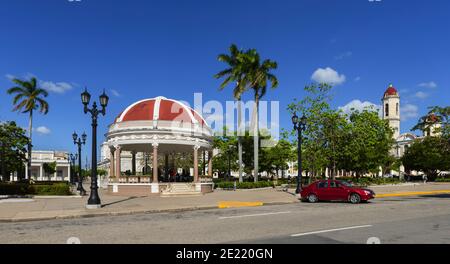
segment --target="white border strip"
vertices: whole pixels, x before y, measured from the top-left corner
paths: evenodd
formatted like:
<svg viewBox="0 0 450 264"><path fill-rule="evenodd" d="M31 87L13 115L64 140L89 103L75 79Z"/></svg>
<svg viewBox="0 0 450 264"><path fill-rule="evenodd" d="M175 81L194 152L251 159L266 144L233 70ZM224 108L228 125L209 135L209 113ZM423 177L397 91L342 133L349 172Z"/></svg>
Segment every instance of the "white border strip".
<svg viewBox="0 0 450 264"><path fill-rule="evenodd" d="M283 214L287 214L292 213L289 211L285 211L287 212L282 212L266 213L260 214L244 215L236 216L224 217L220 217L217 219L230 219L237 218L252 217L261 216L274 215Z"/></svg>
<svg viewBox="0 0 450 264"><path fill-rule="evenodd" d="M305 233L295 234L291 235L291 237L297 237L310 235L317 234L332 232L336 232L339 231L355 229L366 228L372 227L372 225L364 225L360 226L356 226L348 227L333 229L317 231L309 232Z"/></svg>

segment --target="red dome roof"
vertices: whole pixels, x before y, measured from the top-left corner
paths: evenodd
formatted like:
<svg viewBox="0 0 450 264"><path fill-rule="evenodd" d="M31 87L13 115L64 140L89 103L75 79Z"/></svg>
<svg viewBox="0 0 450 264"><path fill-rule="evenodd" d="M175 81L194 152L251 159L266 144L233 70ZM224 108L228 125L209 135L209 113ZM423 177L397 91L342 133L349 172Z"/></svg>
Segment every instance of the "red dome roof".
<svg viewBox="0 0 450 264"><path fill-rule="evenodd" d="M161 97L156 97L158 98L147 99L136 102L128 107L116 118L115 122L138 121L151 121L155 120L169 121L188 122L201 125L206 125L205 121L195 110L178 101Z"/></svg>
<svg viewBox="0 0 450 264"><path fill-rule="evenodd" d="M392 84L391 84L386 91L384 95L385 96L393 96L398 95L398 92L395 87L394 88Z"/></svg>

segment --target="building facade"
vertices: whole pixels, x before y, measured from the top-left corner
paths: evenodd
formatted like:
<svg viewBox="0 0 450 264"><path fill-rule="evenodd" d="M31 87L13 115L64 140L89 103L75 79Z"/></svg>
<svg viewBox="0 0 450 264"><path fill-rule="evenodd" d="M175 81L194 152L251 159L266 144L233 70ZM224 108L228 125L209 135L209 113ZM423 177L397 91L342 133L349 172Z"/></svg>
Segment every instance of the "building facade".
<svg viewBox="0 0 450 264"><path fill-rule="evenodd" d="M70 163L68 157L68 152L62 151L53 151L33 150L32 153L31 171L31 175L28 175L28 171L25 169L25 179L36 181L70 181L71 169ZM46 163L49 164L54 163L56 164L55 173L49 174L45 171L44 167ZM17 181L17 173L11 176L11 181ZM25 168L26 168L27 164L25 164Z"/></svg>

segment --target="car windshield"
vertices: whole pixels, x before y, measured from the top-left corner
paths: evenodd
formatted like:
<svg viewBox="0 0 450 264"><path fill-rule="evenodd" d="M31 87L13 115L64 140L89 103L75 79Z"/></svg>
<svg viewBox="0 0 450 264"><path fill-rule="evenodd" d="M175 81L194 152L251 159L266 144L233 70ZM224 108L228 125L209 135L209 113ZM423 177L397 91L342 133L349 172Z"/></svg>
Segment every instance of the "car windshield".
<svg viewBox="0 0 450 264"><path fill-rule="evenodd" d="M353 184L350 182L344 181L340 181L341 184L348 187L353 187Z"/></svg>

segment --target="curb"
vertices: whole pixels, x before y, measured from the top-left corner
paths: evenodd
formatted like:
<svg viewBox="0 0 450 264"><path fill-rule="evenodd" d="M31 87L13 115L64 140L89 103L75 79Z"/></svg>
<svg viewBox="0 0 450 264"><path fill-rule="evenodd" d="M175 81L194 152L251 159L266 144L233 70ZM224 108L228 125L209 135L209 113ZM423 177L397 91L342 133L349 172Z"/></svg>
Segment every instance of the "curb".
<svg viewBox="0 0 450 264"><path fill-rule="evenodd" d="M391 193L379 194L378 194L374 197L377 198L381 198L400 197L418 196L423 195L433 195L450 194L450 190L437 190L435 191L429 191L409 192Z"/></svg>
<svg viewBox="0 0 450 264"><path fill-rule="evenodd" d="M206 210L221 209L217 206L202 206L198 207L190 207L184 208L164 209L142 210L138 210L123 212L111 212L89 213L77 215L60 216L44 217L29 218L17 219L0 219L0 223L12 223L29 222L42 221L53 220L76 219L89 218L105 216L122 216L140 214L168 213L184 212ZM263 206L271 206L278 205L291 204L298 203L298 201L292 201L290 202L275 202L263 203L262 207ZM230 208L222 208L225 209L232 209Z"/></svg>

